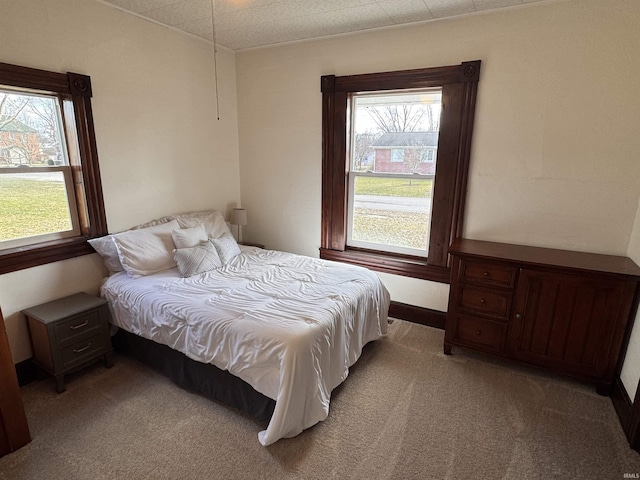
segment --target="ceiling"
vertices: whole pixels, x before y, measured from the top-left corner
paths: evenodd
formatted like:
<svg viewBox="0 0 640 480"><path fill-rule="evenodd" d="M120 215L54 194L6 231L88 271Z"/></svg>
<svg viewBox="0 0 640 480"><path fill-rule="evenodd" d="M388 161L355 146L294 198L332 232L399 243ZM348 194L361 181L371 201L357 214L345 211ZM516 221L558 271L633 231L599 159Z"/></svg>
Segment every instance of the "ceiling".
<svg viewBox="0 0 640 480"><path fill-rule="evenodd" d="M109 4L156 22L176 28L208 40L213 40L212 13L212 4L214 5L216 42L234 51L282 43L378 28L470 14L483 11L524 5L548 0L212 0L166 0L102 0Z"/></svg>

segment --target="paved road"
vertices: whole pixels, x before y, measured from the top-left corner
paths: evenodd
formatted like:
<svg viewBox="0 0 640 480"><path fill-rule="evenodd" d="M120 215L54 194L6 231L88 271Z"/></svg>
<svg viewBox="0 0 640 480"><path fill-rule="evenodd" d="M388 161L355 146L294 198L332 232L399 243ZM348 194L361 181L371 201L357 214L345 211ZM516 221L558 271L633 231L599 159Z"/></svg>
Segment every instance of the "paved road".
<svg viewBox="0 0 640 480"><path fill-rule="evenodd" d="M19 172L11 171L11 178L19 178L33 180L59 182L63 182L64 178L62 172L41 172L33 173Z"/></svg>
<svg viewBox="0 0 640 480"><path fill-rule="evenodd" d="M378 210L424 213L429 213L431 206L431 198L396 197L392 196L364 195L354 195L354 207Z"/></svg>

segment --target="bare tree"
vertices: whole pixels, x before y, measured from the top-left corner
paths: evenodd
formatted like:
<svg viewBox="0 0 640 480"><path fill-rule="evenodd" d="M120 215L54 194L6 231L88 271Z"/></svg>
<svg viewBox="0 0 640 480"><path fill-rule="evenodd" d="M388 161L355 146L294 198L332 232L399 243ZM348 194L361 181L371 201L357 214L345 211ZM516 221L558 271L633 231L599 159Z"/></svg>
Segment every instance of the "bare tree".
<svg viewBox="0 0 640 480"><path fill-rule="evenodd" d="M352 152L353 162L353 167L355 171L364 171L363 163L367 156L371 155L373 153L372 144L377 136L375 133L367 131L367 132L356 134L355 138L354 151Z"/></svg>
<svg viewBox="0 0 640 480"><path fill-rule="evenodd" d="M398 105L378 105L365 107L365 109L379 129L384 132L403 132L426 131L437 131L439 127L439 118L435 113L435 106L431 104L402 104Z"/></svg>
<svg viewBox="0 0 640 480"><path fill-rule="evenodd" d="M32 96L0 92L0 151L5 150L5 161L11 163L12 158L22 163L39 163L44 160L42 149L44 147L51 152L60 152L61 147L60 143L58 113L55 98Z"/></svg>

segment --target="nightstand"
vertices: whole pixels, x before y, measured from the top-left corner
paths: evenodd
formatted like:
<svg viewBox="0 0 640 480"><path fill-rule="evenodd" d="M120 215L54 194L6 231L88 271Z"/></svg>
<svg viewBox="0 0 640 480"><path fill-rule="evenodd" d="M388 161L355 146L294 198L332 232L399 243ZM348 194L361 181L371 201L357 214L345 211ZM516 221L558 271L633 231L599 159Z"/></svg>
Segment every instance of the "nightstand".
<svg viewBox="0 0 640 480"><path fill-rule="evenodd" d="M65 392L64 375L102 357L106 368L112 367L112 349L109 330L110 311L106 300L86 293L79 293L70 296L29 308L23 311L27 318L34 355L34 361L38 367L54 376L56 380L56 391L60 393Z"/></svg>

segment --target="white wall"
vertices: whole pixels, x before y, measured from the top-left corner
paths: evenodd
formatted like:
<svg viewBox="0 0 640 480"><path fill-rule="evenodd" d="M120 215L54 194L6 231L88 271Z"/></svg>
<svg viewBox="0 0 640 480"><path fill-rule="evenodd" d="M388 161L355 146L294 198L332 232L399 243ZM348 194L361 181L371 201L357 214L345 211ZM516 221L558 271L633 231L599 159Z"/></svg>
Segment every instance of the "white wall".
<svg viewBox="0 0 640 480"><path fill-rule="evenodd" d="M205 208L216 208L225 212L240 199L239 180L235 64L234 53L220 48L218 58L221 120L216 119L212 44L143 20L96 1L78 0L0 0L0 61L59 72L71 71L90 75L92 79L94 118L108 226L112 233L166 214ZM18 362L31 357L27 327L21 309L79 291L98 292L99 283L105 272L97 255L91 255L0 276L0 303L5 319L14 361Z"/></svg>
<svg viewBox="0 0 640 480"><path fill-rule="evenodd" d="M265 243L268 247L317 256L320 240L321 192L321 74L344 75L457 64L463 61L482 59L467 199L465 237L630 256L640 263L640 217L636 218L640 188L640 97L638 93L640 37L640 0L573 0L541 4L455 19L236 53L242 202L249 212L249 224L245 230L245 238ZM381 275L395 301L446 311L447 285L389 275ZM635 328L624 372L625 387L633 395L640 371L640 327ZM631 247L630 237L636 223Z"/></svg>
<svg viewBox="0 0 640 480"><path fill-rule="evenodd" d="M242 202L249 212L249 224L245 229L245 239L266 243L268 247L317 256L320 240L321 192L321 74L343 75L457 64L463 61L482 59L471 161L465 230L466 237L613 254L626 254L640 190L640 136L640 97L637 93L640 63L634 61L640 48L640 1L575 0L540 4L461 18L236 53ZM384 279L394 300L443 310L442 285L385 274Z"/></svg>

